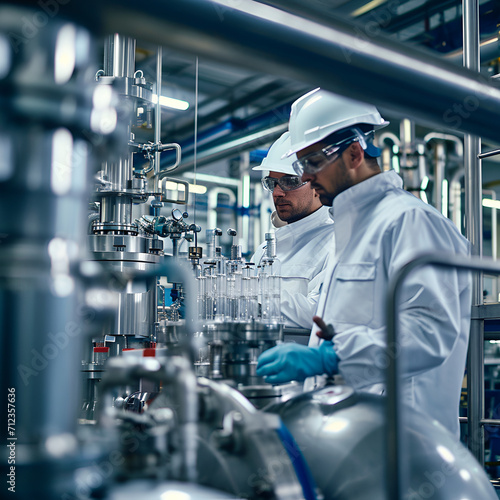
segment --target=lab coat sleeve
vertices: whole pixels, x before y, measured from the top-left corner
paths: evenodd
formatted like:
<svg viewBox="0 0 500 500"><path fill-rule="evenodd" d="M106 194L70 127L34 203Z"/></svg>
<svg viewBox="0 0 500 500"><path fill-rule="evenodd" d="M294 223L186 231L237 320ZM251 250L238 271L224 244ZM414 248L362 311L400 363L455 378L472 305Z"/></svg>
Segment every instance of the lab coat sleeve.
<svg viewBox="0 0 500 500"><path fill-rule="evenodd" d="M409 378L432 369L444 363L458 341L468 336L470 316L470 274L463 271L425 266L413 271L403 282L398 303L399 336L394 356L399 356L403 378ZM452 230L439 215L421 211L411 211L402 215L387 232L376 271L387 273L387 283L398 269L417 254L431 251L435 252L467 254L469 249L467 242ZM386 350L386 326L375 328L357 325L343 331L334 338L336 350L340 360L339 368L343 378L358 389L384 382L389 359ZM386 285L382 297L374 297L376 307L386 307L387 291Z"/></svg>
<svg viewBox="0 0 500 500"><path fill-rule="evenodd" d="M328 258L324 258L323 265L321 271L314 276L308 283L308 292L307 296L297 293L291 293L282 287L281 296L281 311L284 318L286 326L310 329L313 325L312 317L315 315L317 308L320 295L327 272Z"/></svg>
<svg viewBox="0 0 500 500"><path fill-rule="evenodd" d="M282 290L281 295L281 311L284 318L286 326L310 329L313 324L312 318L316 311L319 297L319 293L310 293L306 296L297 293L293 294L290 293L286 290Z"/></svg>

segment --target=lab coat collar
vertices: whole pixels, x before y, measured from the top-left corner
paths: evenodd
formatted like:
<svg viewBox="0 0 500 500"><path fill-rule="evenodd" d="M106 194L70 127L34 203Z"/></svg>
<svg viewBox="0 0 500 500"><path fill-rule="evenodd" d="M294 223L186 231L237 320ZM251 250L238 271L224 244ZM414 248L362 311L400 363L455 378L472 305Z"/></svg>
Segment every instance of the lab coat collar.
<svg viewBox="0 0 500 500"><path fill-rule="evenodd" d="M403 186L402 178L394 171L390 171L377 174L349 188L341 193L334 199L332 207L330 209L330 215L332 218L341 216L345 210L352 210L353 207L360 208L372 203L376 199L377 199L387 191L391 189L401 189Z"/></svg>

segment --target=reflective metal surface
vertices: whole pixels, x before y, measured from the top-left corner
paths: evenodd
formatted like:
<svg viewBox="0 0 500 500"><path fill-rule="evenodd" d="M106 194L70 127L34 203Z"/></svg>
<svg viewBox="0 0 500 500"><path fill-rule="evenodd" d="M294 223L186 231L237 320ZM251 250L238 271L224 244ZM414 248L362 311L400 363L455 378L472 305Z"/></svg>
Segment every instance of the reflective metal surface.
<svg viewBox="0 0 500 500"><path fill-rule="evenodd" d="M283 443L277 432L281 425L279 419L274 415L259 412L238 392L223 384L199 378L200 415L198 425L198 482L203 485L218 489L232 494L240 498L304 499L303 485L297 479L293 457L293 451ZM163 391L151 405L151 410L171 406L173 401L167 391Z"/></svg>
<svg viewBox="0 0 500 500"><path fill-rule="evenodd" d="M313 476L325 499L346 500L386 500L388 496L385 480L385 414L384 397L356 394L350 388L343 386L328 386L318 391L297 396L286 402L265 409L279 415L294 437L306 460ZM406 480L407 489L402 492L402 498L414 499L427 498L443 500L472 499L493 500L497 497L485 473L466 448L462 445L438 423L413 410L405 409L403 427L404 453L401 457L401 468Z"/></svg>
<svg viewBox="0 0 500 500"><path fill-rule="evenodd" d="M88 69L93 63L91 38L85 30L59 18L38 29L17 46L9 44L9 54L3 60L13 64L0 75L0 139L3 159L0 163L0 335L2 358L0 365L0 385L5 392L9 387L16 396L11 409L0 412L2 442L13 445L15 461L8 464L4 453L0 465L2 475L15 468L15 497L58 498L73 486L73 471L84 461L77 444L76 433L80 393L78 370L83 343L95 324L96 314L86 305L77 268L83 257L84 237L87 225L88 179L94 164L100 161L99 146L107 142L106 135L115 131L116 115L111 88L103 92L87 84ZM0 5L0 38L18 33L33 15L33 11Z"/></svg>
<svg viewBox="0 0 500 500"><path fill-rule="evenodd" d="M239 497L198 485L183 482L167 481L160 482L148 480L137 480L132 483L128 483L123 486L115 486L106 498L108 500L136 500L139 498L142 500L227 500L239 498Z"/></svg>

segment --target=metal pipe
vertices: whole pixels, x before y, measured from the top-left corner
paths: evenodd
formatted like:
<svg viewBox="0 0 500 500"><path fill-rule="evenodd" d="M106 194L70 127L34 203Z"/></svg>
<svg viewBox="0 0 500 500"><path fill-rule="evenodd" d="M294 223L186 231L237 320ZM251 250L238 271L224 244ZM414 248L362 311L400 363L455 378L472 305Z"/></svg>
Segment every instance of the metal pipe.
<svg viewBox="0 0 500 500"><path fill-rule="evenodd" d="M378 142L382 147L386 141L392 141L395 146L401 147L401 142L400 140L394 133L390 132L384 132L378 136Z"/></svg>
<svg viewBox="0 0 500 500"><path fill-rule="evenodd" d="M434 178L435 207L438 211L442 213L442 188L443 180L445 177L445 171L446 159L444 143L442 142L438 142L435 149L434 153L435 153L434 159L435 163Z"/></svg>
<svg viewBox="0 0 500 500"><path fill-rule="evenodd" d="M220 194L226 195L229 199L229 205L232 206L236 205L237 201L234 193L231 189L217 186L209 189L208 194L208 204L207 208L208 216L208 227L213 228L218 227L218 215L217 210L218 202L218 198Z"/></svg>
<svg viewBox="0 0 500 500"><path fill-rule="evenodd" d="M198 406L197 379L191 365L187 359L180 357L168 359L168 368L172 369L172 364L175 359L175 372L172 380L174 389L173 393L179 408L177 413L178 415L180 428L181 452L182 457L181 464L181 468L179 476L181 480L195 482L197 478L197 446L198 432L197 428L198 420Z"/></svg>
<svg viewBox="0 0 500 500"><path fill-rule="evenodd" d="M485 37L483 32L483 40L480 44L481 49L480 52L481 63L487 64L487 63L500 57L500 46L498 43L499 38L497 33L492 33L490 37ZM458 49L444 55L445 59L456 64L463 65L463 49Z"/></svg>
<svg viewBox="0 0 500 500"><path fill-rule="evenodd" d="M230 0L172 0L167 3L155 0L139 5L133 0L104 1L101 11L102 28L106 31L119 31L141 39L246 68L290 78L374 103L387 109L410 116L416 121L432 123L498 140L496 124L500 111L500 89L493 87L487 78L442 60L432 53L401 44L379 33L367 32L367 27L349 25L346 21L329 19L321 21L306 18L249 0L234 1Z"/></svg>
<svg viewBox="0 0 500 500"><path fill-rule="evenodd" d="M435 132L430 132L424 136L424 142L427 143L434 139L453 142L455 146L455 153L458 157L462 157L464 153L464 149L462 140L454 135Z"/></svg>
<svg viewBox="0 0 500 500"><path fill-rule="evenodd" d="M220 145L210 148L197 155L197 167L205 165L227 157L230 155L237 155L250 150L257 148L274 141L288 128L288 123L286 122L258 132L256 132ZM179 173L191 170L194 165L194 158L190 157L186 160L177 168L176 173Z"/></svg>
<svg viewBox="0 0 500 500"><path fill-rule="evenodd" d="M162 47L158 45L157 50L156 73L156 87L157 99L155 111L155 120L154 141L157 145L161 140L161 107L160 100L162 85ZM156 176L158 173L160 168L160 164L161 152L156 150L155 154L154 167L154 172L157 185L157 180Z"/></svg>
<svg viewBox="0 0 500 500"><path fill-rule="evenodd" d="M110 390L143 379L160 382L171 386L178 419L181 460L173 466L178 468L174 475L181 480L195 482L197 478L197 444L198 406L197 379L188 360L179 356L171 356L163 364L156 360L140 358L113 357L108 364L100 385L101 396L98 402L97 417L99 424L104 428L113 428L116 424L116 418L117 412L114 408ZM129 418L138 418L133 413Z"/></svg>
<svg viewBox="0 0 500 500"><path fill-rule="evenodd" d="M460 168L453 176L449 184L450 188L450 212L451 218L457 228L462 232L462 213L461 192L462 194L461 178L464 177L464 169Z"/></svg>
<svg viewBox="0 0 500 500"><path fill-rule="evenodd" d="M138 275L136 279L139 279L151 276L163 276L168 277L170 283L182 283L188 300L186 300L186 329L189 334L189 338L194 338L194 333L199 331L198 325L196 304L197 288L196 282L188 262L171 257L165 256L159 265L157 265L154 269Z"/></svg>
<svg viewBox="0 0 500 500"><path fill-rule="evenodd" d="M471 324L471 331L467 363L468 417L468 447L479 463L484 464L484 428L479 424L484 415L484 375L483 371L484 347L484 319L472 319ZM472 245L472 255L482 256L482 175L478 156L481 150L481 143L480 138L467 133L464 138L465 197L466 212L466 235ZM463 27L464 43L463 62L465 67L475 72L479 72L479 0L463 0ZM479 305L483 303L483 275L479 273L474 276L472 288L472 305Z"/></svg>
<svg viewBox="0 0 500 500"><path fill-rule="evenodd" d="M481 425L487 425L500 426L500 420L496 419L482 419L481 421ZM467 417L459 417L460 424L461 423L467 423L468 419Z"/></svg>
<svg viewBox="0 0 500 500"><path fill-rule="evenodd" d="M493 156L499 155L500 153L500 149L496 149L498 150L494 150L487 152L479 154L478 157L480 159L487 158Z"/></svg>

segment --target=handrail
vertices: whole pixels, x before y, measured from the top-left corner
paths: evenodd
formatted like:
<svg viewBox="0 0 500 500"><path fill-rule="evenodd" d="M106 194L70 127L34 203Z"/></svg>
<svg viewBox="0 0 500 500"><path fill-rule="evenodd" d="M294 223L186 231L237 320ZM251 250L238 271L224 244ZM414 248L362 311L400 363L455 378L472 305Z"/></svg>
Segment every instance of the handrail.
<svg viewBox="0 0 500 500"><path fill-rule="evenodd" d="M387 389L386 411L387 421L386 433L387 455L387 500L401 500L402 496L400 449L401 443L400 438L401 434L400 423L401 404L399 399L400 387L398 357L391 355L391 346L396 346L399 337L398 328L397 302L400 289L404 280L413 270L426 265L430 265L496 274L500 274L500 263L489 259L434 253L428 253L417 256L399 269L389 283L387 297L387 344L388 348Z"/></svg>

